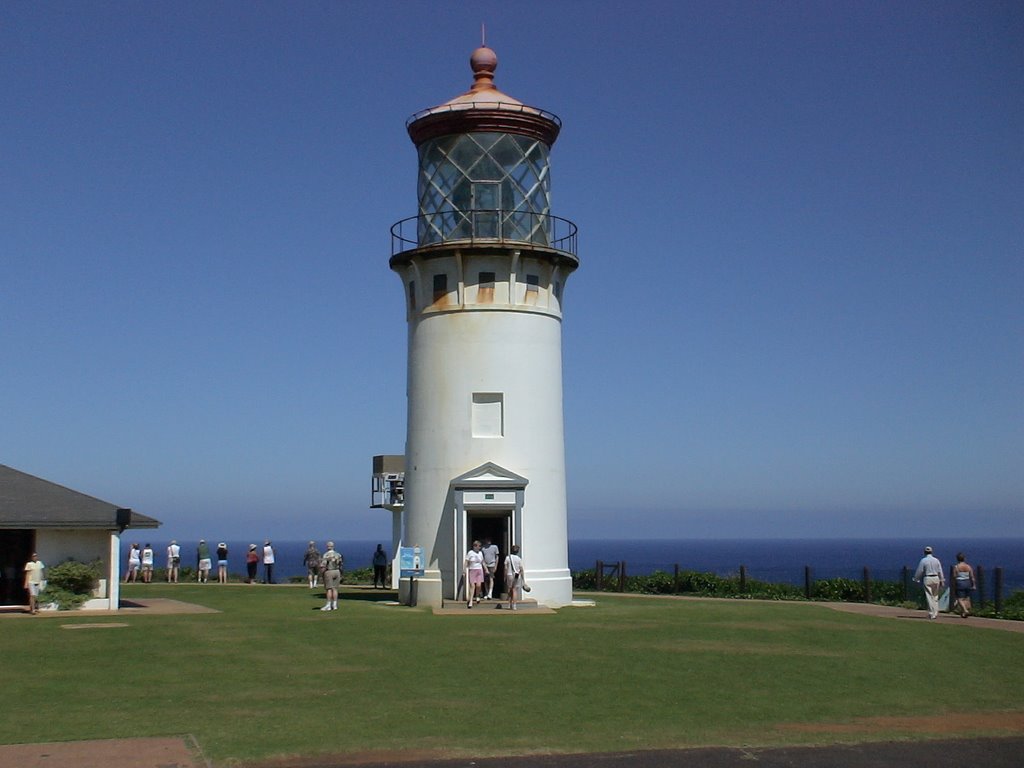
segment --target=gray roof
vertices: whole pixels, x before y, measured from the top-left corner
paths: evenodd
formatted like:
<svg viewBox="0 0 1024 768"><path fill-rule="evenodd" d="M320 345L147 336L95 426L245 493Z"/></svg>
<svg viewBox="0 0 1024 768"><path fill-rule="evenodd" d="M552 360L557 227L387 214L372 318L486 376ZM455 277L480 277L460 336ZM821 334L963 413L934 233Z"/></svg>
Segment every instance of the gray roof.
<svg viewBox="0 0 1024 768"><path fill-rule="evenodd" d="M161 525L160 521L59 485L0 464L0 529L24 529L47 528L116 530L120 528L156 528Z"/></svg>

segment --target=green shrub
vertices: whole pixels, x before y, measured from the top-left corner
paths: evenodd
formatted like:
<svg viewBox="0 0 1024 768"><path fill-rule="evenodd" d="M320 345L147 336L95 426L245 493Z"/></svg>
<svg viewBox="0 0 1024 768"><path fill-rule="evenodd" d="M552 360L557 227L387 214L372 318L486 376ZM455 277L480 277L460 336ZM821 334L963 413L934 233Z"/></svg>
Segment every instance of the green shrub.
<svg viewBox="0 0 1024 768"><path fill-rule="evenodd" d="M1009 595L1003 602L1003 606L1004 610L1020 610L1024 611L1024 590L1018 590Z"/></svg>
<svg viewBox="0 0 1024 768"><path fill-rule="evenodd" d="M766 582L747 578L742 588L738 575L725 576L695 571L679 571L678 578L661 570L646 576L628 576L624 581L624 591L628 593L659 594L687 594L699 596L780 600L806 600L803 587L787 583ZM864 600L863 580L836 578L814 582L812 598L829 601L859 602ZM872 601L899 606L903 601L903 590L901 582L871 581ZM597 589L597 571L591 569L572 573L574 590L593 591ZM619 590L618 578L604 577L603 592L615 592Z"/></svg>
<svg viewBox="0 0 1024 768"><path fill-rule="evenodd" d="M48 586L56 587L72 593L86 595L91 594L96 587L102 571L102 563L98 561L88 564L75 561L70 559L62 563L46 570L46 575Z"/></svg>
<svg viewBox="0 0 1024 768"><path fill-rule="evenodd" d="M813 598L827 601L858 602L864 599L863 583L861 580L837 577L837 578L824 579L815 581L813 585Z"/></svg>
<svg viewBox="0 0 1024 768"><path fill-rule="evenodd" d="M90 597L98 582L103 566L100 560L87 564L69 559L62 563L46 570L47 587L37 598L39 605L56 604L59 610L73 610L79 607Z"/></svg>

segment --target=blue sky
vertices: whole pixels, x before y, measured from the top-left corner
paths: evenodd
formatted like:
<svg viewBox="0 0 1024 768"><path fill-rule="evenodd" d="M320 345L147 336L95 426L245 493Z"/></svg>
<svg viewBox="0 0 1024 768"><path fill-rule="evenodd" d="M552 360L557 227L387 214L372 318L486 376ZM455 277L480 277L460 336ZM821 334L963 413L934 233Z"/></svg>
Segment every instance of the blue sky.
<svg viewBox="0 0 1024 768"><path fill-rule="evenodd" d="M407 116L466 91L482 21L499 60L496 84L511 96L559 114L565 125L552 154L553 212L578 223L582 266L565 289L564 381L571 537L1024 536L1024 7L1018 3L488 2L40 3L0 5L0 462L162 519L166 537L384 538L390 515L368 509L372 454L403 452L405 424L405 325L401 284L388 267L390 224L415 212L416 154L403 128Z"/></svg>

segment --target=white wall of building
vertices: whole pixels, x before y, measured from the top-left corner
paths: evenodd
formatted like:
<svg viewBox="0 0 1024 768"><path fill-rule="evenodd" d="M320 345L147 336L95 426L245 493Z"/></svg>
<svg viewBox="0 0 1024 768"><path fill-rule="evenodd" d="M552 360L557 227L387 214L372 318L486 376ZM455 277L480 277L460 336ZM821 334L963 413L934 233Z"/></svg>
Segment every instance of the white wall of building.
<svg viewBox="0 0 1024 768"><path fill-rule="evenodd" d="M410 317L408 387L409 408L405 479L405 545L424 546L428 571L419 584L419 601L433 604L454 596L453 585L460 573L463 542L456 539L458 526L449 488L453 479L489 461L527 479L520 522L522 551L533 598L544 604L563 605L571 602L571 578L568 567L561 361L561 319L551 291L551 269L537 260L529 269L543 272L537 291L527 291L520 271L527 267L514 258L475 260L459 257L434 259L406 272L407 281L417 274L420 285L431 286L431 275L446 271L453 295ZM477 287L463 288L481 268L500 273L484 307L476 303Z"/></svg>
<svg viewBox="0 0 1024 768"><path fill-rule="evenodd" d="M82 607L90 609L116 609L119 595L119 552L117 534L110 531L90 529L71 530L42 528L36 530L36 553L48 569L70 559L85 563L101 561L103 575L93 597Z"/></svg>

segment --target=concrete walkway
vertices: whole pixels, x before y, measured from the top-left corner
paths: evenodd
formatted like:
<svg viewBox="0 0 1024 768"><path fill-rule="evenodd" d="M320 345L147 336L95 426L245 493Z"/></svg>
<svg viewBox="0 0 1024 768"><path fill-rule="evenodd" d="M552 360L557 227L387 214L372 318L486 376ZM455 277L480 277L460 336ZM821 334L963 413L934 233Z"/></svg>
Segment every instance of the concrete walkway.
<svg viewBox="0 0 1024 768"><path fill-rule="evenodd" d="M115 739L10 745L0 746L0 768L209 768L209 764L203 757L194 739L189 736L180 737Z"/></svg>

